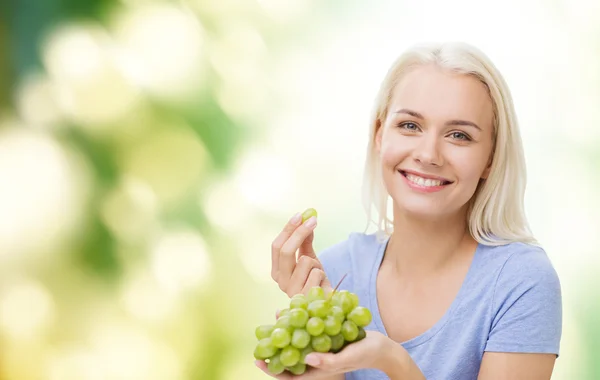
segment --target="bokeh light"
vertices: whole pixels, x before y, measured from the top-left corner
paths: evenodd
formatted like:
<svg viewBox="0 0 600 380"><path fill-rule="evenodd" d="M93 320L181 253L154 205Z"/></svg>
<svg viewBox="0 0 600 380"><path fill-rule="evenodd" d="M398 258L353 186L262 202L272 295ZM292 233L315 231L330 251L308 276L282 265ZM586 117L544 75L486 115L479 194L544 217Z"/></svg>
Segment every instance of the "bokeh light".
<svg viewBox="0 0 600 380"><path fill-rule="evenodd" d="M32 74L24 79L17 95L17 103L20 116L23 121L32 127L47 128L54 128L63 120L63 115L58 103L58 87L47 76L39 74Z"/></svg>
<svg viewBox="0 0 600 380"><path fill-rule="evenodd" d="M31 280L22 280L14 282L7 288L3 292L0 296L0 325L5 334L15 340L30 340L36 337L37 334L41 333L44 327L50 325L53 321L55 311L55 307L52 296L48 292L42 285Z"/></svg>
<svg viewBox="0 0 600 380"><path fill-rule="evenodd" d="M61 347L56 349L48 355L48 362L45 369L46 373L45 379L50 380L99 380L105 378L105 374L103 370L102 363L99 362L99 358L95 356L85 347L72 346L70 347Z"/></svg>
<svg viewBox="0 0 600 380"><path fill-rule="evenodd" d="M86 189L85 176L73 160L73 156L64 147L51 137L40 132L23 128L6 128L0 131L0 177L3 181L0 190L0 258L43 250L50 250L68 236L81 214Z"/></svg>
<svg viewBox="0 0 600 380"><path fill-rule="evenodd" d="M75 122L91 132L97 133L102 132L104 128L115 123L128 112L134 109L139 98L138 90L134 86L126 77L120 68L114 53L113 43L107 32L99 25L88 23L73 23L59 28L49 37L45 49L44 60L49 73L55 82L57 89L57 99L62 111Z"/></svg>
<svg viewBox="0 0 600 380"><path fill-rule="evenodd" d="M232 179L225 179L214 183L204 192L200 196L199 203L205 212L212 224L223 229L231 231L237 227L242 227L251 223L253 214L251 207L251 203L247 202L243 196L241 188Z"/></svg>
<svg viewBox="0 0 600 380"><path fill-rule="evenodd" d="M182 230L169 231L157 241L152 251L152 265L153 271L162 289L168 292L177 293L191 289L198 289L208 281L211 271L211 263L209 258L205 241L199 234L181 229Z"/></svg>
<svg viewBox="0 0 600 380"><path fill-rule="evenodd" d="M131 79L152 94L158 97L170 100L179 100L184 99L197 89L202 80L204 59L203 53L205 44L204 32L199 20L183 8L163 2L150 2L133 7L118 15L115 26L117 39L123 55L127 57L131 64L127 73Z"/></svg>
<svg viewBox="0 0 600 380"><path fill-rule="evenodd" d="M99 363L107 378L122 380L131 379L147 379L156 380L168 378L178 380L182 376L180 363L172 349L165 345L154 341L150 336L129 326L99 326L92 332L91 345Z"/></svg>
<svg viewBox="0 0 600 380"><path fill-rule="evenodd" d="M122 166L125 173L132 177L146 182L161 202L169 203L178 201L183 197L190 194L210 163L206 150L202 143L192 131L182 126L170 124L161 126L160 130L147 134L125 153Z"/></svg>
<svg viewBox="0 0 600 380"><path fill-rule="evenodd" d="M123 241L132 243L139 242L146 238L151 237L155 231L159 228L157 219L158 205L155 195L150 187L144 182L131 178L125 177L120 185L107 194L105 199L102 204L101 213L103 221L116 237Z"/></svg>
<svg viewBox="0 0 600 380"><path fill-rule="evenodd" d="M290 168L285 162L274 155L257 150L246 153L239 161L239 167L237 171L236 181L236 185L243 198L249 203L266 211L275 212L282 209L286 203L292 200L295 192L294 180Z"/></svg>
<svg viewBox="0 0 600 380"><path fill-rule="evenodd" d="M156 276L152 275L151 271L138 269L136 272L130 274L125 283L121 295L121 302L127 311L133 316L144 322L159 323L172 316L180 310L176 299L170 291L164 289Z"/></svg>

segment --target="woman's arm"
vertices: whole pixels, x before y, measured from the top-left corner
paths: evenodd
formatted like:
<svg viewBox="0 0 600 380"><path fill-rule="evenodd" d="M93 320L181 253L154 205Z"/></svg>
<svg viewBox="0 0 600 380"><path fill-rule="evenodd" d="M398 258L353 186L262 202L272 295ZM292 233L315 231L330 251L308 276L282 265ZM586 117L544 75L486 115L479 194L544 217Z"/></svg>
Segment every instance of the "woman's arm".
<svg viewBox="0 0 600 380"><path fill-rule="evenodd" d="M550 380L551 378L556 358L556 354L535 354L513 353L487 352L484 353L479 375L478 380ZM398 350L392 350L388 351L387 359L380 369L386 373L391 380L425 380L424 376L416 364L410 357L407 352L398 346Z"/></svg>
<svg viewBox="0 0 600 380"><path fill-rule="evenodd" d="M491 352L484 353L478 379L479 380L550 380L556 358L556 354L535 354L513 353Z"/></svg>

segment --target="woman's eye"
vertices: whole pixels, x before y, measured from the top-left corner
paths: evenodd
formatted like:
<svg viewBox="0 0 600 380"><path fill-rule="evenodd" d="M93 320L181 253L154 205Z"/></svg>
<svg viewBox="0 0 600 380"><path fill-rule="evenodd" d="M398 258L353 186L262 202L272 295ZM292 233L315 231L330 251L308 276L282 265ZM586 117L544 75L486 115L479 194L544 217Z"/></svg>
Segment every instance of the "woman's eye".
<svg viewBox="0 0 600 380"><path fill-rule="evenodd" d="M470 141L471 140L469 136L464 133L460 132L453 132L451 135L452 138L458 140Z"/></svg>
<svg viewBox="0 0 600 380"><path fill-rule="evenodd" d="M418 130L418 126L414 123L411 122L408 122L400 124L400 127L410 131L416 131Z"/></svg>

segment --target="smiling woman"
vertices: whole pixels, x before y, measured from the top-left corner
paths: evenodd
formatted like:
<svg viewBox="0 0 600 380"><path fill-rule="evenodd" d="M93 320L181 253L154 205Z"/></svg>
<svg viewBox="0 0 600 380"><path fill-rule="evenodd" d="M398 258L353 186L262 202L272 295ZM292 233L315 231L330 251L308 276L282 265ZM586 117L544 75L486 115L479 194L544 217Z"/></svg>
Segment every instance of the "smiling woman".
<svg viewBox="0 0 600 380"><path fill-rule="evenodd" d="M294 216L272 244L272 276L282 290L292 297L297 290L320 286L328 290L346 276L340 287L358 295L361 305L373 311L372 321L366 328L366 338L347 347L338 354L310 354L303 360L313 368L300 377L304 379L450 379L511 380L550 379L559 350L562 331L562 309L560 281L548 257L532 236L523 209L526 175L522 144L509 90L500 73L482 52L469 45L457 43L414 47L403 54L392 66L382 84L371 123L365 171L365 204L369 218L380 229L376 234L357 233L316 255L312 247L316 217L304 222ZM387 202L393 200L392 215L388 215ZM370 216L373 206L377 214L374 219Z"/></svg>

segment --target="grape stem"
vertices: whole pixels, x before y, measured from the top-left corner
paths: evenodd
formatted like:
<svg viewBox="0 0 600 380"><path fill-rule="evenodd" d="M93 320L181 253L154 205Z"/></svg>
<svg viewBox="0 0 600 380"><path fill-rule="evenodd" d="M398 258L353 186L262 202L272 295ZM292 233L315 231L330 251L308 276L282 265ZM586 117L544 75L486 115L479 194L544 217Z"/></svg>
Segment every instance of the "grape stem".
<svg viewBox="0 0 600 380"><path fill-rule="evenodd" d="M336 286L330 294L328 298L328 301L331 301L331 299L336 291L348 274L347 272L340 280Z"/></svg>

